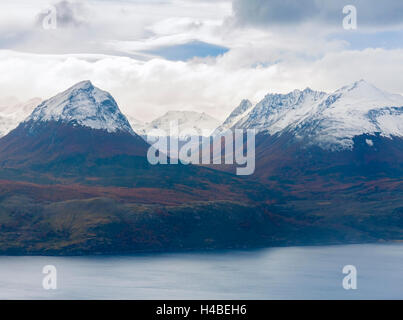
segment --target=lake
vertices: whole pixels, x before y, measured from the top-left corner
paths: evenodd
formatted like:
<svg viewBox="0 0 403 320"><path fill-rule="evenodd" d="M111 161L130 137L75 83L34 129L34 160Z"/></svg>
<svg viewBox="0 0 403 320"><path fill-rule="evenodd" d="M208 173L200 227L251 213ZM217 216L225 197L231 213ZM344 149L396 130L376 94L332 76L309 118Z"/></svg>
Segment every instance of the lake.
<svg viewBox="0 0 403 320"><path fill-rule="evenodd" d="M0 257L0 299L403 299L403 244L392 244L380 245L366 244L361 245L302 247L271 248L247 251L229 251L194 253L133 255L127 256L53 257L16 257L4 256ZM42 281L45 276L42 272L44 265L55 265L57 272L57 290L43 290ZM341 271L345 265L354 265L357 270L357 290L345 290L341 284L345 275Z"/></svg>

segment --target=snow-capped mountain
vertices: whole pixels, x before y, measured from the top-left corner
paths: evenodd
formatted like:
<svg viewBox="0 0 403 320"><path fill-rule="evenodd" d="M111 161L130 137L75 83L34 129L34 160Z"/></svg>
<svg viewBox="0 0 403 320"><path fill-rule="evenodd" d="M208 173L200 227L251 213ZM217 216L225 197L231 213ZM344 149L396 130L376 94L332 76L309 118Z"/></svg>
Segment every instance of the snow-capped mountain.
<svg viewBox="0 0 403 320"><path fill-rule="evenodd" d="M261 101L239 118L236 122L232 121L230 116L226 121L234 125L227 127L233 129L252 129L272 135L286 133L290 133L299 138L305 138L309 143L318 145L325 149L350 149L353 145L353 138L358 135L379 133L384 136L403 136L403 96L396 94L391 94L381 90L363 80L344 87L330 94L314 91L308 88L302 91L296 90L287 94L269 94Z"/></svg>
<svg viewBox="0 0 403 320"><path fill-rule="evenodd" d="M0 102L0 137L3 136L18 126L18 124L26 118L34 109L37 106L43 101L39 98L34 98L24 102L20 102L16 99L7 99L7 101L4 100Z"/></svg>
<svg viewBox="0 0 403 320"><path fill-rule="evenodd" d="M121 132L134 133L127 119L121 112L114 98L107 92L94 87L90 81L82 81L63 92L43 102L34 109L33 113L23 122L26 124L51 121L87 127L92 129L105 130L110 133L113 132Z"/></svg>
<svg viewBox="0 0 403 320"><path fill-rule="evenodd" d="M295 130L296 134L309 139L314 143L326 149L351 149L353 146L353 137L365 134L373 135L379 133L383 136L387 137L396 136L403 137L403 96L396 94L392 94L381 90L363 80L361 80L350 85L344 87L331 94L326 96L319 104L315 105L310 115L297 121L290 125L291 129Z"/></svg>
<svg viewBox="0 0 403 320"><path fill-rule="evenodd" d="M173 123L177 122L179 131L179 139L186 139L190 134L190 130L197 132L197 135L202 136L208 136L220 125L220 121L205 113L201 113L193 111L168 111L162 116L154 120L145 126L142 135L153 135L152 132L155 129L164 131L168 135L172 135L170 131L170 127Z"/></svg>
<svg viewBox="0 0 403 320"><path fill-rule="evenodd" d="M236 107L222 124L213 132L213 136L220 133L225 131L233 127L237 124L239 120L245 118L247 115L252 109L253 105L249 100L245 99L243 100L242 100L238 107Z"/></svg>
<svg viewBox="0 0 403 320"><path fill-rule="evenodd" d="M142 138L133 131L127 119L120 111L113 97L108 93L93 86L90 81L83 81L73 86L67 90L39 104L30 115L13 130L0 139L0 165L15 166L29 166L34 165L45 166L54 162L63 163L67 166L75 165L79 162L89 161L89 165L93 165L94 159L103 159L120 155L140 157L145 157L149 146Z"/></svg>

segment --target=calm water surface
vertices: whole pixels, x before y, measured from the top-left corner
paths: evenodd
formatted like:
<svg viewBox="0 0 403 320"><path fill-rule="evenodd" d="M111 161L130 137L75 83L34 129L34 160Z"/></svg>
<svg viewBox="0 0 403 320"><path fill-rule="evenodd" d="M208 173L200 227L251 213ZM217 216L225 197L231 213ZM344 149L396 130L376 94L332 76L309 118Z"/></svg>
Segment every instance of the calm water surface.
<svg viewBox="0 0 403 320"><path fill-rule="evenodd" d="M362 245L273 248L250 251L237 251L206 253L168 254L125 256L79 257L0 257L0 299L388 299L403 299L403 244L391 245ZM46 265L53 265L57 267L58 290L44 290L42 286L43 275L42 268ZM357 290L345 290L342 286L343 275L342 270L344 265L354 265L358 272Z"/></svg>

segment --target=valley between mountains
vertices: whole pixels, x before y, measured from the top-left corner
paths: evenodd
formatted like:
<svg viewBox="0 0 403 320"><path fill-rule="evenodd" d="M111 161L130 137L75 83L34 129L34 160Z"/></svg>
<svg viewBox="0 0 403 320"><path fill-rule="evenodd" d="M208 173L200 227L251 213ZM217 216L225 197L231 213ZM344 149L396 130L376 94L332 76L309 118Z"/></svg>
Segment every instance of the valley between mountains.
<svg viewBox="0 0 403 320"><path fill-rule="evenodd" d="M88 81L84 81L45 101L40 101L31 114L0 138L0 254L69 255L204 250L274 246L403 241L403 96L387 93L362 80L329 94L306 89L284 94L269 94L255 105L245 99L222 124L205 114L167 112L166 116L146 126L123 115L113 97ZM233 129L256 129L256 170L252 176L236 176L231 165L151 165L147 160L149 145L144 138L150 128L166 128L168 119L181 119L192 127L210 129L212 136Z"/></svg>

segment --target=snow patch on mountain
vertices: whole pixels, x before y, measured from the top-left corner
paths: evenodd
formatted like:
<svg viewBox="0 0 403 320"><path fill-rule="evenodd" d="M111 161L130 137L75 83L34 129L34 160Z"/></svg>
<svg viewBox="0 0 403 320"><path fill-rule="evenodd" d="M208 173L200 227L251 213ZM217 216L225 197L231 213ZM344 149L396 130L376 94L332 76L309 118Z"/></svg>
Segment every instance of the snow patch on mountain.
<svg viewBox="0 0 403 320"><path fill-rule="evenodd" d="M63 92L41 103L25 121L25 123L37 122L58 121L74 125L78 125L100 130L105 130L112 133L119 131L123 132L134 133L126 117L121 112L114 98L107 92L94 87L90 81L82 81Z"/></svg>
<svg viewBox="0 0 403 320"><path fill-rule="evenodd" d="M384 108L379 110L375 116L380 132L384 133L387 136L402 136L403 130L403 107L392 107L388 108Z"/></svg>

